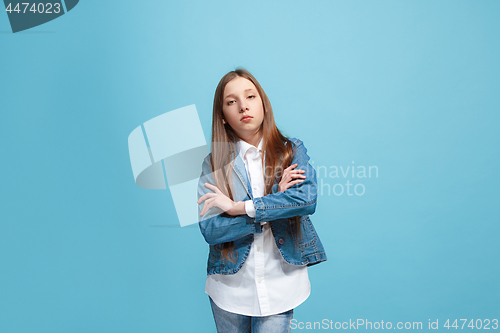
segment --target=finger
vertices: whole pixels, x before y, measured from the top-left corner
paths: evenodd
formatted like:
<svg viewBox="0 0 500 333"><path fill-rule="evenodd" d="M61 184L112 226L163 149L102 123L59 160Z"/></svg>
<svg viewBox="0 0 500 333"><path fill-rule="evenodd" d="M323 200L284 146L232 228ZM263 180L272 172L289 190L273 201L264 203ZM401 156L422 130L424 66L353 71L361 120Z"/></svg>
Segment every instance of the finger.
<svg viewBox="0 0 500 333"><path fill-rule="evenodd" d="M287 183L285 187L287 189L291 187L296 184L303 182L305 180L299 179L301 180L297 180Z"/></svg>
<svg viewBox="0 0 500 333"><path fill-rule="evenodd" d="M206 194L199 198L197 202L199 204L200 204L205 200L216 195L215 193L206 193Z"/></svg>
<svg viewBox="0 0 500 333"><path fill-rule="evenodd" d="M202 210L201 215L202 216L207 212L208 212L211 207L213 206L213 201L216 199L214 198L210 199L206 200L206 201Z"/></svg>
<svg viewBox="0 0 500 333"><path fill-rule="evenodd" d="M212 186L214 186L210 183L204 183L204 186L207 188L212 189Z"/></svg>
<svg viewBox="0 0 500 333"><path fill-rule="evenodd" d="M300 172L293 172L289 174L290 177L295 178L299 176L304 177L305 177L305 174L304 174Z"/></svg>
<svg viewBox="0 0 500 333"><path fill-rule="evenodd" d="M294 169L296 170L291 170L286 173L288 175L292 176L297 174L301 174L305 173L305 171L300 169Z"/></svg>
<svg viewBox="0 0 500 333"><path fill-rule="evenodd" d="M210 201L208 203L207 209L207 213L211 208L216 207L218 207L216 199L218 198L213 197L215 198L212 198L206 201Z"/></svg>
<svg viewBox="0 0 500 333"><path fill-rule="evenodd" d="M207 198L206 195L204 195L197 200L197 204L200 204Z"/></svg>
<svg viewBox="0 0 500 333"><path fill-rule="evenodd" d="M288 170L282 174L287 174L287 175L291 174L300 173L305 173L305 171L300 169L296 169L292 170ZM296 162L295 164L297 164Z"/></svg>
<svg viewBox="0 0 500 333"><path fill-rule="evenodd" d="M209 183L205 183L205 186L210 189L214 191L216 193L223 193L214 185Z"/></svg>
<svg viewBox="0 0 500 333"><path fill-rule="evenodd" d="M201 211L200 216L203 216L206 212L206 208L207 204L205 203L203 206L202 210Z"/></svg>
<svg viewBox="0 0 500 333"><path fill-rule="evenodd" d="M208 198L209 198L208 193L202 196L198 199L197 203L200 204L205 200Z"/></svg>
<svg viewBox="0 0 500 333"><path fill-rule="evenodd" d="M296 163L295 163L291 165L285 169L283 170L287 171L292 169L297 166L299 165Z"/></svg>
<svg viewBox="0 0 500 333"><path fill-rule="evenodd" d="M301 183L305 180L301 179L297 179L299 180L295 180L289 183L291 187L292 186L296 184Z"/></svg>
<svg viewBox="0 0 500 333"><path fill-rule="evenodd" d="M306 177L306 175L298 174L292 174L291 177L294 178L301 178L305 179Z"/></svg>

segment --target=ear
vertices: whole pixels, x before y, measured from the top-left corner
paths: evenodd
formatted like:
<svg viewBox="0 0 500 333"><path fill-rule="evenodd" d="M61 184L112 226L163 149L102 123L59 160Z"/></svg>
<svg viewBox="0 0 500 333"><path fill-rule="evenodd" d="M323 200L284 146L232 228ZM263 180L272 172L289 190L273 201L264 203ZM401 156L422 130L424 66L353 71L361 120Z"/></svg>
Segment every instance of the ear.
<svg viewBox="0 0 500 333"><path fill-rule="evenodd" d="M222 119L223 124L227 124L226 123L225 119Z"/></svg>

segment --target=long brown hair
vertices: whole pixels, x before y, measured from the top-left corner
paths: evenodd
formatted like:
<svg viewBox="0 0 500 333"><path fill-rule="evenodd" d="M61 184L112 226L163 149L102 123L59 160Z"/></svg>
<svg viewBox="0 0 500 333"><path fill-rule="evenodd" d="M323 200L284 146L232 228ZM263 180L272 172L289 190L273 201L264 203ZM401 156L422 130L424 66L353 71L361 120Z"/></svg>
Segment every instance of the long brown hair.
<svg viewBox="0 0 500 333"><path fill-rule="evenodd" d="M235 143L240 139L228 123L223 124L223 95L226 84L237 77L245 78L254 84L262 100L264 114L264 118L261 127L263 139L263 147L265 151L265 166L264 163L264 157L262 153L262 161L264 177L264 195L271 194L274 183L280 181L284 169L290 165L293 159L294 152L291 141L280 132L275 123L272 107L268 97L259 83L251 73L241 67L223 76L216 89L214 98L213 109L211 153L211 165L214 176L215 184L223 193L233 200L236 200L233 196L232 167L231 155L236 154L236 148ZM233 242L222 243L221 249L223 257L231 261L235 261ZM299 217L296 215L295 220L296 233L300 236L300 230Z"/></svg>

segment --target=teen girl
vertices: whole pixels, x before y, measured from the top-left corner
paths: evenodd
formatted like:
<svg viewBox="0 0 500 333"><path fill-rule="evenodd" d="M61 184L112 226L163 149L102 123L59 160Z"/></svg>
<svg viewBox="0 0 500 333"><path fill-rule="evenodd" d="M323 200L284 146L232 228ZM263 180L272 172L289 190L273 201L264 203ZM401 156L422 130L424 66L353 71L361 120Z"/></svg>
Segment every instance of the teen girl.
<svg viewBox="0 0 500 333"><path fill-rule="evenodd" d="M307 267L327 260L323 247L309 218L315 212L317 195L316 174L309 161L306 148L300 140L283 136L276 126L270 101L257 80L245 69L237 69L226 74L219 82L214 96L211 152L204 160L198 187L200 229L209 247L209 253L205 291L209 297L218 333L257 332L289 332L294 308L309 298L310 290Z"/></svg>

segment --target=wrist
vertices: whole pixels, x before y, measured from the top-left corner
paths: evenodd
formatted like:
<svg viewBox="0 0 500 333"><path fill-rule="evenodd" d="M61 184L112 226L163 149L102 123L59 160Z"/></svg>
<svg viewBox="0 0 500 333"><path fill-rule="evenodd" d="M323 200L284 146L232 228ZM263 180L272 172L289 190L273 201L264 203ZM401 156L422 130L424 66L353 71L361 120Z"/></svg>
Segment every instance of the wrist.
<svg viewBox="0 0 500 333"><path fill-rule="evenodd" d="M227 213L234 216L237 215L241 215L246 214L245 207L245 205L243 201L239 201L239 202L234 203L233 208L229 211Z"/></svg>

